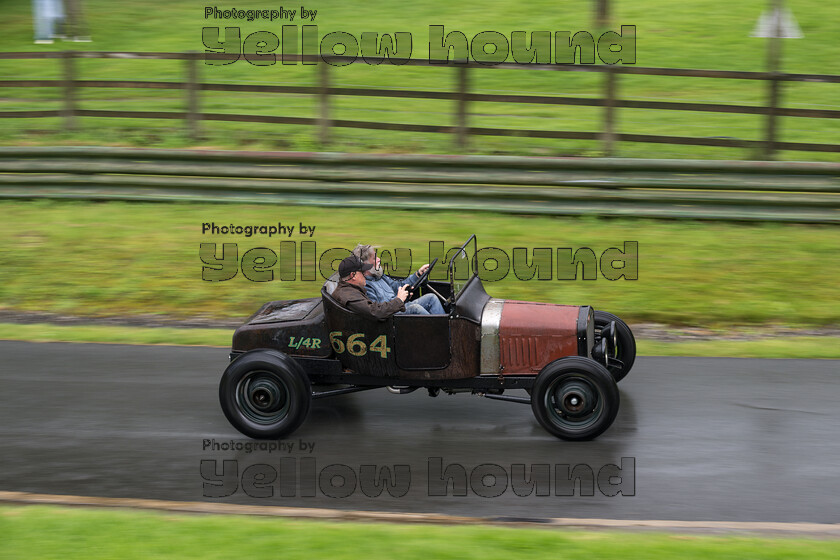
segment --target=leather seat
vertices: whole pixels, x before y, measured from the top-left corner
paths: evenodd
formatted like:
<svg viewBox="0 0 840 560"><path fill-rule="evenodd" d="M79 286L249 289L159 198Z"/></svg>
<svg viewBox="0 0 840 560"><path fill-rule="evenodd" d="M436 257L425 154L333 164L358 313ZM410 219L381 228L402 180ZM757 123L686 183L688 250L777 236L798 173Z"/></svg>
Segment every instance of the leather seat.
<svg viewBox="0 0 840 560"><path fill-rule="evenodd" d="M329 296L332 294L336 288L339 280L339 276L337 272L335 272L324 282L323 288Z"/></svg>

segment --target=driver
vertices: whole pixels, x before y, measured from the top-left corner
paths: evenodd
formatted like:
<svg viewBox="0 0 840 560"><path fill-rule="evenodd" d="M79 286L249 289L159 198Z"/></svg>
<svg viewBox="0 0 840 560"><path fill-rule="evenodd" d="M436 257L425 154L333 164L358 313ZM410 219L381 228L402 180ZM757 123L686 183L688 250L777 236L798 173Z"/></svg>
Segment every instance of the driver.
<svg viewBox="0 0 840 560"><path fill-rule="evenodd" d="M428 270L430 264L425 264L418 269L417 273L413 274L403 281L395 280L384 274L374 248L370 245L359 244L353 249L353 254L366 264L370 265L370 269L365 272L366 280L365 292L372 301L380 303L390 301L397 296L402 286L413 283ZM405 314L446 314L439 299L435 294L429 293L405 304Z"/></svg>
<svg viewBox="0 0 840 560"><path fill-rule="evenodd" d="M396 313L405 309L404 303L408 296L408 292L404 287L400 287L395 297L387 302L375 302L370 300L365 293L366 279L364 273L373 266L363 262L355 256L349 256L341 261L339 268L340 281L331 295L337 302L349 310L369 318L380 320L384 320Z"/></svg>

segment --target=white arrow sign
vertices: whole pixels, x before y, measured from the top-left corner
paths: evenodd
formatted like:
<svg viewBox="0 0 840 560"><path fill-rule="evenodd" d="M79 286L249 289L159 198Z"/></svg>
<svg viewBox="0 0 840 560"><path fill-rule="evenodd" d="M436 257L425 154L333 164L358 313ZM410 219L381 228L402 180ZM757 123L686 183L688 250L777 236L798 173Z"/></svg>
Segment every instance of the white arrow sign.
<svg viewBox="0 0 840 560"><path fill-rule="evenodd" d="M772 13L766 12L762 13L754 29L751 34L752 37L773 38L802 38L803 35L793 15L788 8L774 10Z"/></svg>

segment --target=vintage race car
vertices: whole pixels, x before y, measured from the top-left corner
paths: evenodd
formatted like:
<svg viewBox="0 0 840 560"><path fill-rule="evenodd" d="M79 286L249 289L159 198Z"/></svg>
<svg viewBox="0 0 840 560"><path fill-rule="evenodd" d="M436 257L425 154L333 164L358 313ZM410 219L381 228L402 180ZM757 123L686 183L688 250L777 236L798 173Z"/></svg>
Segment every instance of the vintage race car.
<svg viewBox="0 0 840 560"><path fill-rule="evenodd" d="M447 281L429 281L436 259L412 287L412 298L426 292L437 294L447 315L396 314L383 321L365 318L343 307L330 296L336 282L326 282L318 298L268 302L234 333L230 364L222 376L219 389L221 406L230 423L243 434L255 438L282 438L301 426L309 411L311 400L381 387L400 395L424 388L431 395L466 392L492 399L530 404L537 420L550 433L565 440L587 440L598 436L613 423L620 403L616 382L627 376L635 361L636 347L632 332L619 317L589 307L505 300L489 297L476 272L477 243L474 235L447 262ZM519 389L527 394L511 395L507 392Z"/></svg>

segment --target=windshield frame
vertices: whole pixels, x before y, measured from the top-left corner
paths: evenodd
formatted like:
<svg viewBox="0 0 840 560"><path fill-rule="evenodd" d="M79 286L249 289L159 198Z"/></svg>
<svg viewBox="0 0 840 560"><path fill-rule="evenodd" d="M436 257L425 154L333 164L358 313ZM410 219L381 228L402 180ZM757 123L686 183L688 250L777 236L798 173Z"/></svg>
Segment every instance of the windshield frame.
<svg viewBox="0 0 840 560"><path fill-rule="evenodd" d="M477 252L478 254L476 234L472 234L467 240L453 255L450 259L447 268L447 274L450 284L450 292L452 295L453 301L457 299L464 286L474 277L477 276ZM472 242L473 244L473 262L469 264L471 271L471 275L461 285L461 289L456 292L455 283L455 261L459 256L463 254L463 258L468 255L466 248Z"/></svg>

